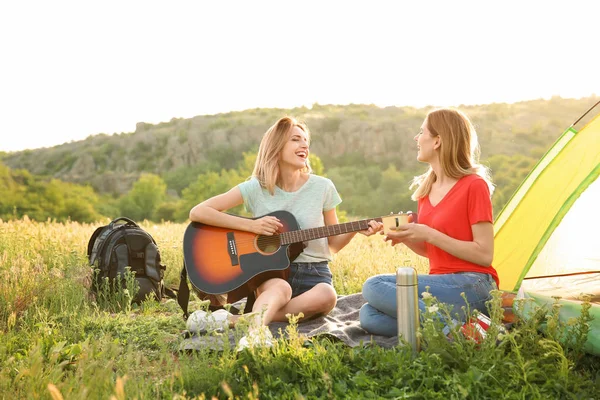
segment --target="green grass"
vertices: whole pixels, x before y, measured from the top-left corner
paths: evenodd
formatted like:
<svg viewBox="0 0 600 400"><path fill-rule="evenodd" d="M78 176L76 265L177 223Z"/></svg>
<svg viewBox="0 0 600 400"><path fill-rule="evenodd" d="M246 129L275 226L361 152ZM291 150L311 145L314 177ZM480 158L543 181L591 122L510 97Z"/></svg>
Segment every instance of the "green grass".
<svg viewBox="0 0 600 400"><path fill-rule="evenodd" d="M139 306L123 306L122 299L97 301L89 293L91 274L85 255L87 241L96 226L76 223L36 223L26 220L0 224L0 398L13 399L45 398L61 399L161 399L220 398L261 399L340 398L497 399L600 398L600 363L598 358L582 353L582 343L590 316L584 312L567 326L558 320L557 305L537 312L535 316L508 332L501 332L497 323L479 345L454 332L451 342L440 334L439 322L428 314L420 334L424 349L414 357L406 346L386 349L370 345L354 349L327 339L305 340L291 324L287 340L279 340L272 349L256 349L239 353L230 348L220 352L205 351L182 353L178 351L185 325L178 305L173 299L159 303L148 301ZM337 291L341 294L357 293L365 279L373 274L393 272L398 265L412 265L426 271L425 261L401 249L384 245L380 237L357 237L335 259L332 267ZM143 225L157 240L167 269L166 283L176 284L182 260L181 243L185 224L149 225ZM492 303L493 320L500 320L500 298ZM571 334L565 345L561 338L566 329ZM200 301L190 304L190 310L200 308Z"/></svg>

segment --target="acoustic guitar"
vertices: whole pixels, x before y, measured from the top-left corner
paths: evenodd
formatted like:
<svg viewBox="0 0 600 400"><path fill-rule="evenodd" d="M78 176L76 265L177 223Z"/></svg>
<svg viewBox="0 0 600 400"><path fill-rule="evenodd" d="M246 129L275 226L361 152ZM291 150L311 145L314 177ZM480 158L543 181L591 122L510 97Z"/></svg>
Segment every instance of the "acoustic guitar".
<svg viewBox="0 0 600 400"><path fill-rule="evenodd" d="M228 302L234 302L246 296L263 282L273 277L287 278L290 264L303 250L304 246L303 242L336 235L369 229L368 222L372 220L384 223L384 230L408 222L408 214L391 214L387 216L307 229L300 229L295 217L287 211L276 211L266 215L277 217L284 227L279 232L271 236L257 234L250 232L212 226L196 222L190 223L185 231L183 244L185 265L190 281L197 290L209 295L221 295L226 293L235 292L235 297L229 296ZM263 217L251 218L258 219Z"/></svg>

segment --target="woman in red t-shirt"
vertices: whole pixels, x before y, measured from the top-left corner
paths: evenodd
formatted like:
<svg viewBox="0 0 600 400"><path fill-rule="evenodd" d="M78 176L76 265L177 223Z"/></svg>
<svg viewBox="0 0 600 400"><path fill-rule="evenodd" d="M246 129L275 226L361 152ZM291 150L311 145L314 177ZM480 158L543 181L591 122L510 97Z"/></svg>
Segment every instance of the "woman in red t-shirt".
<svg viewBox="0 0 600 400"><path fill-rule="evenodd" d="M465 293L470 311L476 309L487 314L486 301L491 299L490 291L498 287L498 275L491 265L493 257L493 222L491 198L493 188L486 168L478 163L479 149L476 133L471 122L464 113L453 109L437 109L428 114L415 138L418 150L417 160L430 164L427 172L415 178L411 187L417 186L412 198L418 202L418 222L401 225L386 237L393 245L403 243L416 253L429 259L430 274L418 276L419 294L426 292L426 286L439 301L453 306L452 316L457 312L460 319L466 318L461 308L466 305L461 293ZM371 333L389 336L397 335L396 274L372 276L363 284L363 295L368 302L360 310L360 325ZM419 308L425 312L425 304L419 298Z"/></svg>

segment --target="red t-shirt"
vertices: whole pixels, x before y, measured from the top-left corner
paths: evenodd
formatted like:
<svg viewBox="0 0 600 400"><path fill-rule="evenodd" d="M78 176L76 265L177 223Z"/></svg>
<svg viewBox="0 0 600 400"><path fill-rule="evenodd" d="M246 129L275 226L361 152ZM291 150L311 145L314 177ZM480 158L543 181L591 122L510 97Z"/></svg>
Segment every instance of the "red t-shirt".
<svg viewBox="0 0 600 400"><path fill-rule="evenodd" d="M472 174L461 178L450 190L434 208L429 200L429 195L418 200L418 222L431 227L455 239L465 241L473 241L471 226L479 222L488 222L493 223L492 206L489 189L485 180L478 175ZM460 259L429 243L425 243L430 265L430 274L445 274L459 272L475 272L491 274L499 286L499 280L496 270L491 266L485 267Z"/></svg>

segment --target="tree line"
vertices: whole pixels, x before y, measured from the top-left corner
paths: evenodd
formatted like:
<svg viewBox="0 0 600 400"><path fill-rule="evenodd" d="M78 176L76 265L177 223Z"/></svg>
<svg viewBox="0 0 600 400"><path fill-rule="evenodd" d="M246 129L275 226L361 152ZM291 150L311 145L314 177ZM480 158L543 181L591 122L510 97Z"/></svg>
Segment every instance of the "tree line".
<svg viewBox="0 0 600 400"><path fill-rule="evenodd" d="M224 191L248 178L252 172L257 146L264 131L282 115L292 115L306 121L312 132L311 163L317 172L332 179L343 199L340 210L352 216L373 217L399 211L414 210L417 206L410 198L409 184L413 177L424 172L426 166L416 161L416 147L412 139L430 108L392 107L381 108L371 105L315 105L310 108L282 109L259 109L182 119L154 125L139 123L135 132L112 135L94 135L84 140L47 148L0 154L0 219L20 218L25 215L37 220L55 219L91 222L103 217L128 216L135 219L185 221L190 208L204 199ZM598 98L593 98L537 100L512 104L494 104L458 107L470 116L476 127L482 148L482 162L490 168L496 188L493 200L496 215L533 166L562 132ZM240 207L236 212L245 214Z"/></svg>
<svg viewBox="0 0 600 400"><path fill-rule="evenodd" d="M46 180L23 169L13 170L0 163L0 218L5 220L21 218L25 215L34 220L44 220L92 222L104 217L127 216L135 220L172 221L181 222L187 219L189 210L200 201L223 192L247 179L251 174L257 153L243 153L243 160L237 168L202 172L178 195L169 189L164 177L150 173L143 173L128 192L122 195L99 194L89 185L75 184L54 179ZM360 167L350 166L334 167L326 170L319 156L311 154L310 161L314 172L328 177L334 182L343 199L339 209L350 216L375 217L399 211L416 210L416 204L410 198L409 184L415 175L424 171L400 170L391 163L383 170L377 165ZM520 155L511 156L493 155L487 162L495 173L496 190L493 197L494 211L499 211L535 163L536 158ZM242 215L248 215L241 206L232 212Z"/></svg>

